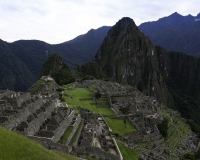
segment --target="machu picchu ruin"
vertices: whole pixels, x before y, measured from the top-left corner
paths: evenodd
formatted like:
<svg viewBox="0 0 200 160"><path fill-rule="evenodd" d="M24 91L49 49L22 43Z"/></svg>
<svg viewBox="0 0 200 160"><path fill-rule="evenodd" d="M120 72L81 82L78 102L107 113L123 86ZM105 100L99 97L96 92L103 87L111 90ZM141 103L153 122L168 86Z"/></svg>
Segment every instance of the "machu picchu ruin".
<svg viewBox="0 0 200 160"><path fill-rule="evenodd" d="M55 88L53 84L50 90L47 84L44 90L38 90L37 94L32 94L29 92L16 92L8 90L0 90L0 125L10 130L14 131L31 139L43 145L45 148L58 150L87 160L87 155L100 159L115 160L136 159L140 160L151 159L160 160L179 159L181 155L198 149L199 143L199 138L191 130L189 126L177 111L167 108L153 97L145 96L135 88L128 85L124 85L114 82L108 82L100 80L85 80L73 83ZM164 137L157 124L161 124L166 118L168 123L167 136ZM41 78L48 84L53 79L46 77ZM127 159L128 150L130 149L133 154Z"/></svg>

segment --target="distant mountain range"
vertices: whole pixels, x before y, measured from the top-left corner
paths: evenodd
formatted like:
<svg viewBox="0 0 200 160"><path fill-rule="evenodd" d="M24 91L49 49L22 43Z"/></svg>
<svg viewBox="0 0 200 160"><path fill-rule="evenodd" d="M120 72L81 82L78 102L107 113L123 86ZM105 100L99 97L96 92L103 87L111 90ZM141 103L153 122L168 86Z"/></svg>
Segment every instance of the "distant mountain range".
<svg viewBox="0 0 200 160"><path fill-rule="evenodd" d="M9 89L17 91L26 91L36 80L42 65L49 55L54 53L58 53L68 65L71 68L78 64L81 65L93 59L98 49L102 43L108 32L111 27L107 26L104 26L97 29L96 30L92 29L85 34L79 36L72 40L59 44L53 45L46 43L42 41L34 40L20 40L12 43L8 43L0 39L0 89ZM153 22L148 22L141 24L138 28L147 35L154 44L159 45L164 47L168 50L174 51L178 51L193 55L200 57L200 13L195 17L190 15L186 16L182 16L178 13L174 13L167 17L162 18L157 21Z"/></svg>
<svg viewBox="0 0 200 160"><path fill-rule="evenodd" d="M140 25L139 28L144 34L150 38L152 42L156 45L162 46L171 51L178 51L182 52L199 57L200 57L200 13L196 16L189 15L187 16L182 16L176 12L167 17L161 18L157 21L151 22L147 22Z"/></svg>
<svg viewBox="0 0 200 160"><path fill-rule="evenodd" d="M107 33L110 27L104 26L97 29L96 30L92 29L85 34L79 36L72 40L59 44L53 45L46 43L42 41L34 40L20 40L12 43L8 43L0 39L0 89L8 89L18 91L26 91L36 80L42 65L49 55L54 53L58 53L69 66L69 67L73 67L77 64L82 64L87 62L94 58L94 56Z"/></svg>

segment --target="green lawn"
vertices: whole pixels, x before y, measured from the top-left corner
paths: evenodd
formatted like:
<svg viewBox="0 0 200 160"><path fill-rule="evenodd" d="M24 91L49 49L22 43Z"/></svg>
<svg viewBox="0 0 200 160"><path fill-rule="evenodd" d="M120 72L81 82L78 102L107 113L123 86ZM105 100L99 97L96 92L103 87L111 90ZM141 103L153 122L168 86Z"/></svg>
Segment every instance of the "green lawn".
<svg viewBox="0 0 200 160"><path fill-rule="evenodd" d="M150 142L144 141L145 142L141 142L135 143L139 146L146 146L150 144Z"/></svg>
<svg viewBox="0 0 200 160"><path fill-rule="evenodd" d="M94 103L90 94L89 90L88 90L84 88L76 88L73 90L65 90L64 93L69 95L63 95L63 97L68 105L75 110L76 113L78 113L78 109L73 106L81 106L81 107L89 109L91 111L95 112L96 114L109 115L115 115L115 114L112 109L108 107L104 108L105 107L99 108L101 107L96 107L96 104L92 104L90 103ZM89 99L84 99L82 98L91 98Z"/></svg>
<svg viewBox="0 0 200 160"><path fill-rule="evenodd" d="M76 160L77 158L70 156L61 152L56 151L52 150L48 150L46 149L42 146L34 141L31 140L26 137L25 137L14 132L6 129L2 127L0 127L0 159L3 160L42 160L46 159L51 160Z"/></svg>
<svg viewBox="0 0 200 160"><path fill-rule="evenodd" d="M74 127L70 126L65 130L64 134L63 134L58 142L58 143L63 144L65 144L67 140L67 139L72 131L74 129L72 128Z"/></svg>
<svg viewBox="0 0 200 160"><path fill-rule="evenodd" d="M68 105L72 105L81 106L82 104L79 99L80 98L91 98L90 93L87 89L83 88L76 88L73 90L65 90L64 93L70 95L68 96L63 96L63 97L67 103Z"/></svg>
<svg viewBox="0 0 200 160"><path fill-rule="evenodd" d="M104 107L100 108L101 107L95 107L98 105L93 104L89 104L95 101L89 100L82 100L81 103L82 103L82 107L89 109L91 111L95 112L96 114L109 115L115 115L115 114L112 109L108 107Z"/></svg>
<svg viewBox="0 0 200 160"><path fill-rule="evenodd" d="M118 141L117 140L117 144L121 153L123 157L123 160L137 160L136 156L140 154L139 153L133 149L131 149L127 147L123 144Z"/></svg>
<svg viewBox="0 0 200 160"><path fill-rule="evenodd" d="M126 120L126 125L125 127L124 120L122 119L117 119L106 117L105 118L105 119L110 128L111 128L113 133L117 133L121 136L126 133L136 131L136 129L130 124L128 120Z"/></svg>

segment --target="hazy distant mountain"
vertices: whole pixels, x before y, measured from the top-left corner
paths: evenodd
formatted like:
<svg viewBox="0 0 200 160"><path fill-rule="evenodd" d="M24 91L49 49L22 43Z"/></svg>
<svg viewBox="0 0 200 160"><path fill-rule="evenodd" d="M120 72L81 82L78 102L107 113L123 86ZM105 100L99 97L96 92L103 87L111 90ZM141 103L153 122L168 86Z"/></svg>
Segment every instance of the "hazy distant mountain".
<svg viewBox="0 0 200 160"><path fill-rule="evenodd" d="M161 18L157 21L149 22L144 23L139 26L139 29L147 35L155 45L158 45L162 46L171 51L178 51L197 56L199 57L200 55L200 12L196 17L191 15L186 16L182 16L176 12L167 17Z"/></svg>
<svg viewBox="0 0 200 160"><path fill-rule="evenodd" d="M16 41L12 43L8 43L0 39L0 89L9 89L17 91L26 91L36 80L42 65L49 55L57 52L70 67L72 67L79 63L80 65L93 59L99 47L107 33L110 27L104 26L97 29L96 30L92 29L85 34L81 35L70 41L65 42L60 44L53 45L46 43L42 41L34 40L22 40Z"/></svg>

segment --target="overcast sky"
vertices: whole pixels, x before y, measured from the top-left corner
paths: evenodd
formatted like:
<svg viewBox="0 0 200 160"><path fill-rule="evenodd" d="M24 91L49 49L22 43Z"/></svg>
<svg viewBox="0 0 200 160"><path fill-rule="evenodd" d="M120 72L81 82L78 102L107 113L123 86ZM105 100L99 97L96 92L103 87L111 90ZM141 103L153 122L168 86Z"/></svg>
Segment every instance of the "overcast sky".
<svg viewBox="0 0 200 160"><path fill-rule="evenodd" d="M113 26L117 21L123 17L129 17L133 19L137 25L139 25L144 22L151 21L155 21L162 17L168 16L173 13L176 12L184 16L189 14L196 16L200 11L200 0L0 0L0 39L9 42L11 42L22 39L35 39L44 41L51 44L55 44L70 40L77 36L85 33L92 28L95 29L105 25L108 26Z"/></svg>

